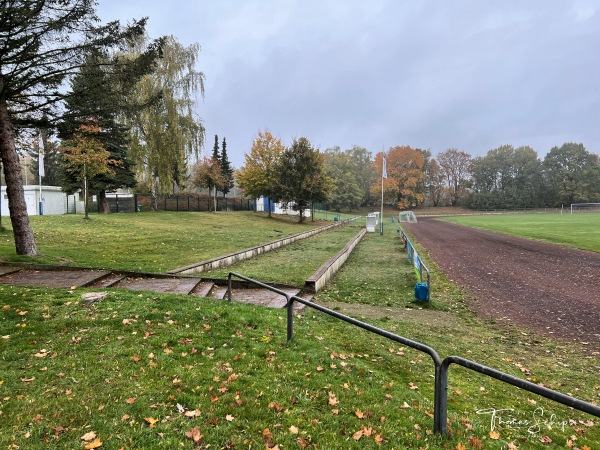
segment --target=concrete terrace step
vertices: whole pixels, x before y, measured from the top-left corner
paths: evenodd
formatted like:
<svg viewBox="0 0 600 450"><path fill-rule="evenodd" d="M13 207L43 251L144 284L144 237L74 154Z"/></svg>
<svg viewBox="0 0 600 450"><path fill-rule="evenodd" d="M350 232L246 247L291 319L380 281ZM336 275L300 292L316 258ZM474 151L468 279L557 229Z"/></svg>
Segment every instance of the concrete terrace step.
<svg viewBox="0 0 600 450"><path fill-rule="evenodd" d="M201 297L208 297L210 292L212 289L215 283L211 281L203 281L199 283L198 283L195 288L190 294L196 296Z"/></svg>
<svg viewBox="0 0 600 450"><path fill-rule="evenodd" d="M35 287L64 288L89 286L111 274L111 271L83 270L62 270L52 271L24 269L23 270L13 271L3 274L0 279L0 284L20 286Z"/></svg>
<svg viewBox="0 0 600 450"><path fill-rule="evenodd" d="M171 276L164 276L148 274L139 274L130 272L122 273L103 270L85 269L68 269L61 267L40 267L40 270L32 269L29 264L22 267L0 265L0 284L26 287L71 288L91 287L101 289L117 288L138 291L147 291L161 293L191 295L197 297L206 297L223 300L227 300L227 280L214 280L191 277ZM238 286L234 283L232 297L233 301L274 308L283 308L287 305L285 297L263 288L252 288L252 286ZM308 300L312 299L312 294L303 294L300 288L277 286L281 290L291 295L297 295ZM298 311L305 306L297 302L293 308Z"/></svg>
<svg viewBox="0 0 600 450"><path fill-rule="evenodd" d="M218 299L224 299L226 296L228 288L225 284L225 286L218 285L214 285L211 289L208 295L208 297Z"/></svg>
<svg viewBox="0 0 600 450"><path fill-rule="evenodd" d="M232 301L247 303L274 308L284 308L287 302L285 297L267 289L259 288L261 289L232 289ZM288 289L283 291L290 295L297 295L300 293L300 289L294 289L292 290Z"/></svg>
<svg viewBox="0 0 600 450"><path fill-rule="evenodd" d="M93 283L90 287L101 288L101 289L113 287L126 278L127 277L119 274L111 273L110 274L99 280Z"/></svg>
<svg viewBox="0 0 600 450"><path fill-rule="evenodd" d="M112 287L114 287L132 290L145 291L152 291L173 294L190 294L200 281L199 279L181 278L137 278L129 277Z"/></svg>

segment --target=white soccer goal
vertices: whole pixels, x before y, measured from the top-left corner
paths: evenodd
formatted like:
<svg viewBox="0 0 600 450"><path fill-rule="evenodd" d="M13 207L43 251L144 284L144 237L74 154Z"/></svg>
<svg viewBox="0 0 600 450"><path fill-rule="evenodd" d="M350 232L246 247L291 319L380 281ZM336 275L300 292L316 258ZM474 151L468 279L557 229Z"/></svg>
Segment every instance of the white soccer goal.
<svg viewBox="0 0 600 450"><path fill-rule="evenodd" d="M571 204L571 214L575 213L586 212L600 212L600 203L574 203L576 204Z"/></svg>
<svg viewBox="0 0 600 450"><path fill-rule="evenodd" d="M417 218L414 212L412 211L403 211L399 213L399 222L401 222L418 223Z"/></svg>

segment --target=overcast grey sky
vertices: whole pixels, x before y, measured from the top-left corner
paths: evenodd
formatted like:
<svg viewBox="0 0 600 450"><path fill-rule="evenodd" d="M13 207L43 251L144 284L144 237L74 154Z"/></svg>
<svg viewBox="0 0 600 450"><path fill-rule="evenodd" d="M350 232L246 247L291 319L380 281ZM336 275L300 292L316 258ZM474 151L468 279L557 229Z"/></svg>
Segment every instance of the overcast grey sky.
<svg viewBox="0 0 600 450"><path fill-rule="evenodd" d="M294 137L306 136L320 150L339 145L343 150L357 144L375 153L399 144L431 150L434 155L453 147L477 156L503 144L531 145L542 158L553 146L569 142L582 142L589 151L600 153L600 11L600 2L591 0L220 0L98 0L98 14L103 21L149 17L148 31L151 38L172 34L182 44L200 43L201 49L198 67L206 76L206 94L198 108L207 132L206 154L211 152L215 134L227 138L229 159L239 168L258 131L268 128L288 146Z"/></svg>

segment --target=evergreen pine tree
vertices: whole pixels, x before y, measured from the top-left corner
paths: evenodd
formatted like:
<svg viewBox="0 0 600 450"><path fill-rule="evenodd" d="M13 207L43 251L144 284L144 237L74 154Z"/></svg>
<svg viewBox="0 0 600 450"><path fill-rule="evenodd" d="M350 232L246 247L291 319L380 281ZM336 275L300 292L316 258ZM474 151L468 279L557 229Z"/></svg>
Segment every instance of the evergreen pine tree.
<svg viewBox="0 0 600 450"><path fill-rule="evenodd" d="M234 185L234 172L230 162L227 155L226 146L226 139L224 136L222 143L221 162L221 169L225 182L222 191L224 196L229 192Z"/></svg>
<svg viewBox="0 0 600 450"><path fill-rule="evenodd" d="M93 178L88 180L90 192L98 194L102 212L108 213L108 204L106 200L106 191L110 191L120 188L130 188L136 185L135 175L132 169L132 164L128 158L127 151L127 138L128 128L118 122L117 117L124 106L121 100L122 81L118 81L122 74L116 74L107 69L110 65L110 58L105 54L97 51L89 54L86 63L74 78L71 84L72 95L66 101L67 112L59 128L59 136L63 139L70 139L80 127L91 119L97 122L100 128L97 138L110 153L109 162L110 172L102 173ZM65 192L72 193L80 188L77 174L64 172L62 186Z"/></svg>
<svg viewBox="0 0 600 450"><path fill-rule="evenodd" d="M218 135L215 135L212 158L216 161L220 161L221 157L219 150L219 146Z"/></svg>

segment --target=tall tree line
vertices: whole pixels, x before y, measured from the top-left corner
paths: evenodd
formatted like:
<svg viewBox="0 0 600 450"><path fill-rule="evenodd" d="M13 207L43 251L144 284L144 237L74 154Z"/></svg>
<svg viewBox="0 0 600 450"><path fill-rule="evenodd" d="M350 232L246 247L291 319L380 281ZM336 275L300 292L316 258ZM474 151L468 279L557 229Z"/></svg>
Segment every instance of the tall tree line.
<svg viewBox="0 0 600 450"><path fill-rule="evenodd" d="M216 212L217 206L216 195L218 191L222 192L224 197L228 193L234 185L234 171L228 156L226 138L224 137L222 141L222 149L219 148L219 137L215 134L213 147L212 156L203 158L195 164L192 170L192 185L196 187L208 189L209 193L213 197L214 209Z"/></svg>
<svg viewBox="0 0 600 450"><path fill-rule="evenodd" d="M383 198L385 203L395 205L402 209L422 205L445 206L461 206L477 209L500 209L554 207L575 202L600 202L600 156L586 150L582 144L566 143L561 146L552 148L543 160L529 145L516 148L508 144L489 150L486 155L474 158L467 152L454 148L432 155L430 151L406 146L391 147L385 152L387 177L383 181ZM378 204L381 197L383 160L384 152L379 152L374 156L365 148L356 146L343 151L338 147L327 148L322 154L322 166L328 181L324 185L326 201L331 208L338 210ZM245 156L245 165L236 173L236 179L244 194L254 198L263 195L275 201L279 201L278 178L283 175L277 170L287 148L269 130L258 133L249 152Z"/></svg>
<svg viewBox="0 0 600 450"><path fill-rule="evenodd" d="M566 143L559 147L553 147L542 160L532 147L524 146L516 148L508 144L488 151L486 155L474 158L466 152L451 148L432 157L430 152L417 149L423 156L423 161L411 155L414 151L409 147L395 147L387 151L388 177L384 183L384 201L402 208L424 204L436 206L462 206L474 209L500 209L558 207L576 202L600 202L600 156L586 150L583 144ZM383 152L375 156L373 165L380 178ZM372 186L373 194L381 195L381 182L375 182ZM412 161L410 168L406 161Z"/></svg>
<svg viewBox="0 0 600 450"><path fill-rule="evenodd" d="M508 144L489 151L485 156L473 159L472 169L472 185L469 193L464 200L465 206L476 209L533 208L544 207L557 207L577 202L600 202L600 165L598 156L586 150L583 144L566 143L559 147L553 147L542 160L532 148L526 146L515 149Z"/></svg>

